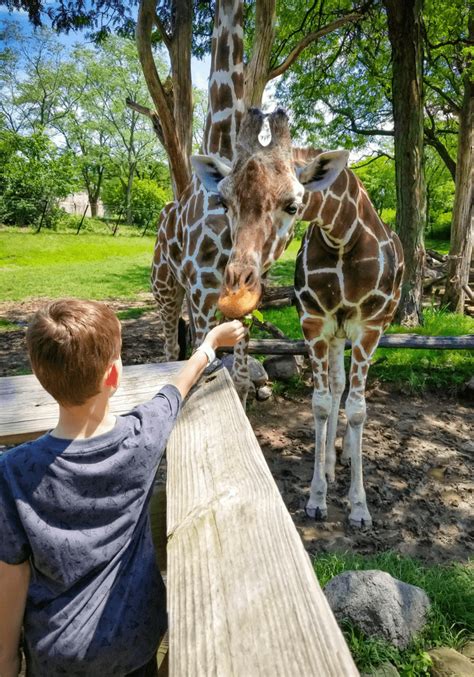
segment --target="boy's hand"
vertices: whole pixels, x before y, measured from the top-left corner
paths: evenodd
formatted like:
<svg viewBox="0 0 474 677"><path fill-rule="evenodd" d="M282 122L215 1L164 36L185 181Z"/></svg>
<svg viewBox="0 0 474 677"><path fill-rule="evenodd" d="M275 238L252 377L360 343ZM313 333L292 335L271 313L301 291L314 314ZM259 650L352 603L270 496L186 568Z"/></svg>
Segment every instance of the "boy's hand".
<svg viewBox="0 0 474 677"><path fill-rule="evenodd" d="M220 347L231 347L233 346L245 337L247 329L239 320L232 320L234 321L225 322L213 328L207 335L205 339L205 342L210 344L214 350Z"/></svg>

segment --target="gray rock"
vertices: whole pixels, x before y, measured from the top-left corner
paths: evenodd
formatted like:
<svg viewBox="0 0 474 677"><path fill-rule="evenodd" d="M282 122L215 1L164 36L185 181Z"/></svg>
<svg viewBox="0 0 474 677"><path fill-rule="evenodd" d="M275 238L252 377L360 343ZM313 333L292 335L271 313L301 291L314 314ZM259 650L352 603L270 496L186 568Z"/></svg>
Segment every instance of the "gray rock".
<svg viewBox="0 0 474 677"><path fill-rule="evenodd" d="M465 644L461 650L462 655L474 662L474 641L472 640Z"/></svg>
<svg viewBox="0 0 474 677"><path fill-rule="evenodd" d="M474 376L472 376L469 381L465 384L468 391L473 392L474 392Z"/></svg>
<svg viewBox="0 0 474 677"><path fill-rule="evenodd" d="M272 390L270 386L265 385L260 387L258 387L256 393L256 397L257 401L264 401L268 399L272 396Z"/></svg>
<svg viewBox="0 0 474 677"><path fill-rule="evenodd" d="M249 375L250 379L255 385L257 387L265 385L268 380L268 375L261 362L260 362L251 356L248 356ZM221 359L222 364L227 368L230 373L232 373L233 361L235 357L231 354L226 354Z"/></svg>
<svg viewBox="0 0 474 677"><path fill-rule="evenodd" d="M268 380L268 375L262 363L254 358L250 356L248 357L249 375L251 380L255 385L258 389L261 386L265 386Z"/></svg>
<svg viewBox="0 0 474 677"><path fill-rule="evenodd" d="M275 380L287 381L299 373L299 367L294 355L276 355L268 358L264 361L263 365L270 379Z"/></svg>
<svg viewBox="0 0 474 677"><path fill-rule="evenodd" d="M431 673L432 677L473 677L474 673L474 669L473 665L469 659L453 649L445 647L441 647L432 650L428 652L432 660Z"/></svg>
<svg viewBox="0 0 474 677"><path fill-rule="evenodd" d="M421 589L398 580L384 572L376 570L368 571L347 571L333 578L326 586L324 591L331 607L338 621L348 619L368 636L377 636L400 648L406 647L415 634L421 630L426 621L426 616L430 603L426 593Z"/></svg>
<svg viewBox="0 0 474 677"><path fill-rule="evenodd" d="M390 663L388 662L381 665L373 671L369 673L365 673L360 677L400 677L398 670Z"/></svg>

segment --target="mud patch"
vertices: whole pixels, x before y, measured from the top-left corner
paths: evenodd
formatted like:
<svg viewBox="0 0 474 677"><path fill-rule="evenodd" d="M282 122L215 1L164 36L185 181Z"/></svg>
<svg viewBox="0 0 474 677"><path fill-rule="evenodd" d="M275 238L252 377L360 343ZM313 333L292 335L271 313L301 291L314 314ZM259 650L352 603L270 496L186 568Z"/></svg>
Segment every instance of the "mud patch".
<svg viewBox="0 0 474 677"><path fill-rule="evenodd" d="M305 515L304 507L308 498L314 463L314 426L311 408L311 390L304 396L296 398L280 397L250 406L249 417L272 473L309 553L347 551L369 554L389 550L418 557L431 562L465 560L474 553L474 484L474 440L473 408L469 403L430 394L417 398L376 386L367 392L367 421L364 432L363 447L365 489L374 524L372 530L356 530L348 525L349 504L347 498L350 482L350 469L339 462L344 425L341 417L335 482L328 487L328 518L324 523L312 521Z"/></svg>

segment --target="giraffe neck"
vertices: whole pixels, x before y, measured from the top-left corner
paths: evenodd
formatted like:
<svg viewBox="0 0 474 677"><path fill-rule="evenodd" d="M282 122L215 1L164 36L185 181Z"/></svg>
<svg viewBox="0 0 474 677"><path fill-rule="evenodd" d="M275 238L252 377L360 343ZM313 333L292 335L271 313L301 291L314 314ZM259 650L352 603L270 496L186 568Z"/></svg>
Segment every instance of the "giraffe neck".
<svg viewBox="0 0 474 677"><path fill-rule="evenodd" d="M245 110L244 101L243 42L243 0L219 0L216 12L212 43L211 70L209 81L208 113L203 141L203 152L232 162L236 139L242 117Z"/></svg>
<svg viewBox="0 0 474 677"><path fill-rule="evenodd" d="M321 229L322 237L328 246L336 248L343 246L351 246L356 240L364 228L370 228L372 224L381 222L379 217L369 198L365 189L354 173L349 169L345 169L328 189L321 192L307 193L305 197L306 203L300 218L306 221L314 221ZM295 164L303 165L316 157L321 151L317 150L294 148L293 153Z"/></svg>

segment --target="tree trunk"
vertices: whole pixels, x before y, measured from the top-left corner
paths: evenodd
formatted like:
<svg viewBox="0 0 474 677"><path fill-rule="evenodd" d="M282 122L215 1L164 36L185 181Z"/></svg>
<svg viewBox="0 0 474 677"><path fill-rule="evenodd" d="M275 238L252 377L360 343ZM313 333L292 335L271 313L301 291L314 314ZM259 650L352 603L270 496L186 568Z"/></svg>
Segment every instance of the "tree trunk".
<svg viewBox="0 0 474 677"><path fill-rule="evenodd" d="M183 114L180 107L187 110L192 95L190 73L190 44L186 47L181 40L183 34L187 34L190 26L192 31L192 4L190 0L179 0L173 9L180 18L182 24L176 26L176 47L172 37L166 39L172 61L173 87L177 87L178 91L170 92L165 90L158 74L153 56L151 37L156 20L156 0L141 0L139 7L136 34L137 50L147 86L159 119L159 128L168 157L173 185L174 195L178 198L190 182L191 176L188 148L190 148L188 139L192 131L192 124L188 123L189 127L183 138L179 137L183 132ZM181 74L177 71L178 65L181 69ZM185 90L189 86L189 93Z"/></svg>
<svg viewBox="0 0 474 677"><path fill-rule="evenodd" d="M443 300L450 310L460 313L464 313L464 292L463 287L468 285L472 248L472 154L473 132L474 84L470 77L470 69L468 64L463 75L464 93L460 117L455 194L451 230L451 236L450 255L448 260L447 281ZM474 38L474 17L471 15L469 23L469 35L471 42Z"/></svg>
<svg viewBox="0 0 474 677"><path fill-rule="evenodd" d="M193 20L193 14L192 3L188 1L184 2L181 0L176 3L175 16L170 54L173 86L173 99L174 117L181 150L185 158L187 171L191 177L191 169L189 161L192 150L193 114L192 79L191 68L191 52Z"/></svg>
<svg viewBox="0 0 474 677"><path fill-rule="evenodd" d="M125 195L125 205L126 223L131 226L133 222L133 216L131 200L132 194L133 183L135 171L135 167L132 162L129 166L128 176L127 181Z"/></svg>
<svg viewBox="0 0 474 677"><path fill-rule="evenodd" d="M406 325L417 325L421 322L424 251L423 235L426 218L426 193L423 166L423 117L421 14L423 0L384 0L388 19L389 38L392 48L392 76L395 156L397 199L397 219L398 233L402 242L405 258L405 271L400 304L397 316L398 321Z"/></svg>
<svg viewBox="0 0 474 677"><path fill-rule="evenodd" d="M91 217L97 217L98 213L98 198L96 197L89 196L89 206L90 204Z"/></svg>
<svg viewBox="0 0 474 677"><path fill-rule="evenodd" d="M275 34L276 12L276 0L259 0L256 5L255 28L255 36L250 60L245 69L244 92L244 99L246 107L260 107L262 102L263 93L269 77L271 52Z"/></svg>

